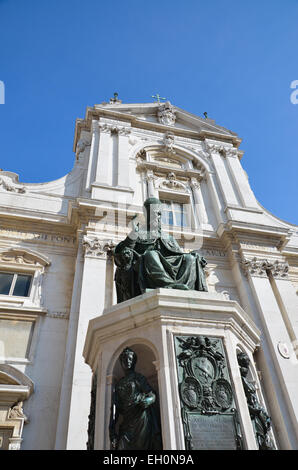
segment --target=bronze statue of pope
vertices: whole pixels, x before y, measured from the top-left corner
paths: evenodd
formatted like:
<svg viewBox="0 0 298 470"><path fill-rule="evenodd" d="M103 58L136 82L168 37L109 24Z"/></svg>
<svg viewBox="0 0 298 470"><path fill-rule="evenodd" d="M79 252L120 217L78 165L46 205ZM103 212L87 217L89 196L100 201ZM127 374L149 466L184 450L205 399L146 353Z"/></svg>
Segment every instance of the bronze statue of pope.
<svg viewBox="0 0 298 470"><path fill-rule="evenodd" d="M158 198L148 198L144 204L146 215L146 230L141 231L138 224L133 224L133 229L127 237L117 245L114 251L114 257L117 268L115 276L118 303L144 293L146 289L165 288L188 290L207 291L204 268L207 263L205 259L197 252L184 253L174 238L161 230L161 223L162 205Z"/></svg>

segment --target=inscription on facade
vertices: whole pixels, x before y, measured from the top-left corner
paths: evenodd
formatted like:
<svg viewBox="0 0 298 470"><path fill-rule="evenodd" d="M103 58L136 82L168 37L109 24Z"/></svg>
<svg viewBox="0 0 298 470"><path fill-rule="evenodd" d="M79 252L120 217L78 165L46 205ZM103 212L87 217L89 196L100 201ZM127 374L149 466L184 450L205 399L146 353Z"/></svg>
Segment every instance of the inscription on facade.
<svg viewBox="0 0 298 470"><path fill-rule="evenodd" d="M203 248L201 251L201 253L205 256L222 257L226 257L226 252L223 251L218 249L211 249L213 248L207 249L208 248Z"/></svg>
<svg viewBox="0 0 298 470"><path fill-rule="evenodd" d="M198 450L237 450L236 442L234 418L233 414L204 415L200 415L196 413L187 413L189 429L191 436L192 448Z"/></svg>
<svg viewBox="0 0 298 470"><path fill-rule="evenodd" d="M52 234L40 232L33 232L19 231L12 229L0 229L0 235L20 238L32 240L36 240L48 242L60 243L65 244L69 244L73 245L76 241L76 237L60 234Z"/></svg>

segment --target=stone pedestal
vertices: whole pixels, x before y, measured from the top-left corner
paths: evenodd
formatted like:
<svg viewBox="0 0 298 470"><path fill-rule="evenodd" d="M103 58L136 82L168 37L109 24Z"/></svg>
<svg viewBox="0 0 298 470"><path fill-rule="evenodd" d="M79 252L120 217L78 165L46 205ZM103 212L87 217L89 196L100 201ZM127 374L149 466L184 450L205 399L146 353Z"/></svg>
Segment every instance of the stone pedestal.
<svg viewBox="0 0 298 470"><path fill-rule="evenodd" d="M163 450L185 450L185 433L181 412L181 403L179 391L179 383L175 343L177 336L181 337L202 336L220 340L224 353L238 417L243 449L258 449L242 384L236 352L245 352L251 360L252 368L254 363L252 355L259 343L259 331L252 320L237 302L226 299L222 294L205 292L173 290L169 289L155 289L135 298L105 309L102 315L90 320L83 355L96 377L96 390L92 392L96 401L94 421L94 449L110 449L109 426L112 386L124 375L118 360L120 354L125 347L131 347L138 355L136 370L144 375L159 395L163 445Z"/></svg>

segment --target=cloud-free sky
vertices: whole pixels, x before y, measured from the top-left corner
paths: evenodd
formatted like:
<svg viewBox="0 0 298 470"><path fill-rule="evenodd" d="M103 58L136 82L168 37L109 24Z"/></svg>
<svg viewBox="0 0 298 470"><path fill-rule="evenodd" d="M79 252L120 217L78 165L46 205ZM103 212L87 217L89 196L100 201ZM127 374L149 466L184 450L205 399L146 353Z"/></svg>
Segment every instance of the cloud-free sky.
<svg viewBox="0 0 298 470"><path fill-rule="evenodd" d="M0 80L5 84L5 104L0 104L1 168L18 173L21 182L43 182L59 178L71 170L74 162L73 143L75 119L84 117L86 107L106 101L117 92L124 103L153 102L151 96L157 92L175 105L200 116L205 112L219 124L237 133L243 140L240 148L245 152L241 163L248 174L251 185L259 202L276 216L293 224L298 224L298 183L298 104L291 103L291 97L298 97L291 85L298 77L298 2L294 0L183 0L115 0L111 2L100 0L0 0Z"/></svg>

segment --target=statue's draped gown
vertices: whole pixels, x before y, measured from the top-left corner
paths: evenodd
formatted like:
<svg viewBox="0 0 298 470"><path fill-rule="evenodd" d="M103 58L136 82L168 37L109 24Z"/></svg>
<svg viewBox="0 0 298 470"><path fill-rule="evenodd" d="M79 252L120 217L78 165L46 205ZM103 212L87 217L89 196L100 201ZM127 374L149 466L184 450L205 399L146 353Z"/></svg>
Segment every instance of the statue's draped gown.
<svg viewBox="0 0 298 470"><path fill-rule="evenodd" d="M151 393L155 394L144 376L133 371L118 382L115 389L116 405L119 412L122 416L122 422L120 426L119 433L120 438L118 443L117 450L161 450L161 442L159 412L158 406L156 402L150 404L147 408L143 408L140 402L146 396Z"/></svg>
<svg viewBox="0 0 298 470"><path fill-rule="evenodd" d="M135 241L128 237L123 241L118 244L115 251L116 255L126 248L132 249L137 255L134 272L134 285L137 286L135 292L139 288L142 294L146 289L163 287L170 288L184 288L190 290L207 291L207 288L203 268L207 264L204 258L200 256L197 252L189 253L183 253L177 242L172 236L161 233L155 238L147 238L149 232L144 232L139 234L138 238ZM136 295L133 291L131 297Z"/></svg>

